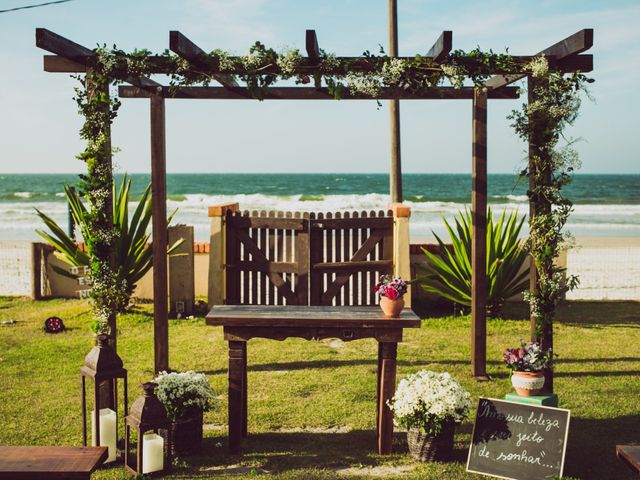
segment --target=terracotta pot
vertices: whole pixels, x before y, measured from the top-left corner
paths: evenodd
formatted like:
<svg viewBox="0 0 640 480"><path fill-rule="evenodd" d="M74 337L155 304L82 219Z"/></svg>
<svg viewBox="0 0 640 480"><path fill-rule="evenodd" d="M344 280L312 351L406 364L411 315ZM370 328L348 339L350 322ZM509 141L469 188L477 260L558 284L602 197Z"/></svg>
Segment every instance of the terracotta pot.
<svg viewBox="0 0 640 480"><path fill-rule="evenodd" d="M455 424L452 422L446 422L438 435L428 435L420 429L416 428L409 428L407 432L407 438L410 454L414 459L422 462L439 461L445 461L450 459L453 453Z"/></svg>
<svg viewBox="0 0 640 480"><path fill-rule="evenodd" d="M511 381L516 393L521 396L533 396L540 392L544 385L545 379L543 372L525 372L516 371L512 372Z"/></svg>
<svg viewBox="0 0 640 480"><path fill-rule="evenodd" d="M203 411L199 411L188 417L179 418L172 421L170 425L171 435L171 448L173 456L187 456L191 454L196 453L201 449L203 434Z"/></svg>
<svg viewBox="0 0 640 480"><path fill-rule="evenodd" d="M384 296L380 298L380 306L386 317L398 317L404 307L405 303L403 298L395 299L390 299Z"/></svg>

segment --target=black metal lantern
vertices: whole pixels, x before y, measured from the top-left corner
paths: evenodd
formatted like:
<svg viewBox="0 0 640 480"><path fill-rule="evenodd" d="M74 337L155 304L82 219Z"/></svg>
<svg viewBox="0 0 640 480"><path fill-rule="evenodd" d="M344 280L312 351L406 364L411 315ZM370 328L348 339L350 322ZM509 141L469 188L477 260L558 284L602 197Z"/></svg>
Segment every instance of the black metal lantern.
<svg viewBox="0 0 640 480"><path fill-rule="evenodd" d="M125 467L132 474L149 474L160 475L168 473L171 469L170 424L165 407L155 395L156 382L147 382L142 385L143 395L134 402L129 413L125 419ZM137 447L135 461L131 462L131 451L130 438L131 428L135 429L137 436Z"/></svg>
<svg viewBox="0 0 640 480"><path fill-rule="evenodd" d="M118 432L118 395L117 382L118 378L123 378L123 398L124 412L127 412L127 371L123 367L122 361L115 351L108 344L109 336L100 334L97 338L98 344L92 348L85 358L84 365L81 369L82 389L83 437L83 445L87 447L87 412L86 389L86 377L92 379L94 383L94 409L92 413L92 445L109 446L109 453L106 463L116 460L117 454Z"/></svg>

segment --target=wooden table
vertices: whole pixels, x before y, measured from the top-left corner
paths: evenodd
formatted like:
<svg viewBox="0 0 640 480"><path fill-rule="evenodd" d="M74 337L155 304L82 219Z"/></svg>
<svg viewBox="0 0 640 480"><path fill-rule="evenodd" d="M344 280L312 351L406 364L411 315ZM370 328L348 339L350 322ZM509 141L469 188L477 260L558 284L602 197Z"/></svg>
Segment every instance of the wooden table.
<svg viewBox="0 0 640 480"><path fill-rule="evenodd" d="M619 459L625 464L634 472L640 476L640 445L616 445L616 454Z"/></svg>
<svg viewBox="0 0 640 480"><path fill-rule="evenodd" d="M59 479L89 479L93 471L106 460L108 453L108 447L75 447L53 446L0 446L0 480L17 480L36 479L40 480Z"/></svg>
<svg viewBox="0 0 640 480"><path fill-rule="evenodd" d="M336 338L347 341L374 337L378 342L377 432L378 450L381 454L391 453L393 429L393 416L386 403L395 393L397 343L402 341L403 328L419 328L420 320L413 312L405 309L398 318L385 318L379 307L345 307L226 305L213 307L205 319L208 325L224 327L224 335L229 344L229 449L231 453L242 453L242 440L247 434L247 342L253 338L265 338L281 340L291 337L310 339Z"/></svg>

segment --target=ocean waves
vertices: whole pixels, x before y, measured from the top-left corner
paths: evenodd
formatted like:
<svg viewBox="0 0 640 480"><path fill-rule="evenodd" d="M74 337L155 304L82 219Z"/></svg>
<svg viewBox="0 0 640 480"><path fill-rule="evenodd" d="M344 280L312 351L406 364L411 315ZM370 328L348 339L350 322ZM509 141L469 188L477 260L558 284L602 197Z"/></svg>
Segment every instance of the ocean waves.
<svg viewBox="0 0 640 480"><path fill-rule="evenodd" d="M283 195L257 194L221 195L187 194L170 195L167 202L168 211L178 210L173 222L194 226L198 241L208 240L209 222L206 211L210 205L229 202L238 202L241 210L256 211L349 212L364 212L386 210L390 196L376 193L319 195L313 194ZM640 236L640 204L580 204L575 206L567 227L575 236ZM44 201L32 199L28 201L0 201L0 239L13 240L31 240L40 239L34 231L43 227L35 211L35 207L50 216L63 227L67 225L68 217L66 203L59 198ZM471 207L467 202L431 201L407 198L406 204L412 208L411 232L413 239L431 239L433 233L447 236L441 218L451 220L458 211ZM525 196L507 196L501 199L489 198L490 205L496 213L516 209L523 215L528 214L528 204Z"/></svg>

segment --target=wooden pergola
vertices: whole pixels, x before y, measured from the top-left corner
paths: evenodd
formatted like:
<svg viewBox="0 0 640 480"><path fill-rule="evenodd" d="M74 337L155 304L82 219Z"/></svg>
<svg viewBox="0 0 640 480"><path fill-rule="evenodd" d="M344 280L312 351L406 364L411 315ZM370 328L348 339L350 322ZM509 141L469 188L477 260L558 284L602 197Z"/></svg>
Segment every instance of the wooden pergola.
<svg viewBox="0 0 640 480"><path fill-rule="evenodd" d="M165 100L170 99L211 99L245 100L253 98L247 89L238 85L229 73L223 73L203 50L179 31L171 31L169 37L170 50L183 59L197 71L208 74L221 85L213 87L181 87L171 88L146 77L116 79L128 83L119 87L118 94L120 98L145 98L150 100L150 123L151 151L154 306L154 361L156 371L167 370L169 366L168 339L166 172ZM496 71L483 88L465 87L436 87L418 94L388 89L383 90L378 99L401 100L470 100L472 104L472 215L473 221L472 254L472 375L480 379L486 379L486 318L487 288L486 269L487 173L487 103L489 99L518 99L519 89L508 85L527 75ZM44 28L37 28L36 33L36 45L54 55L44 55L44 70L48 72L69 73L87 73L95 63L95 52ZM531 56L513 56L514 61L523 64L543 53L552 69L562 72L590 72L593 67L593 55L581 54L593 45L593 29L584 29ZM264 100L335 100L326 88L302 87L270 87ZM444 31L426 55L437 64L445 63L452 49L452 31ZM306 30L306 57L302 66L312 68L322 60L315 30ZM152 74L172 74L165 56L152 56L149 60ZM373 67L367 58L342 57L338 60L351 60L353 70L367 71ZM367 96L344 89L341 100L372 100ZM533 266L531 280L532 289L536 287L535 270Z"/></svg>

